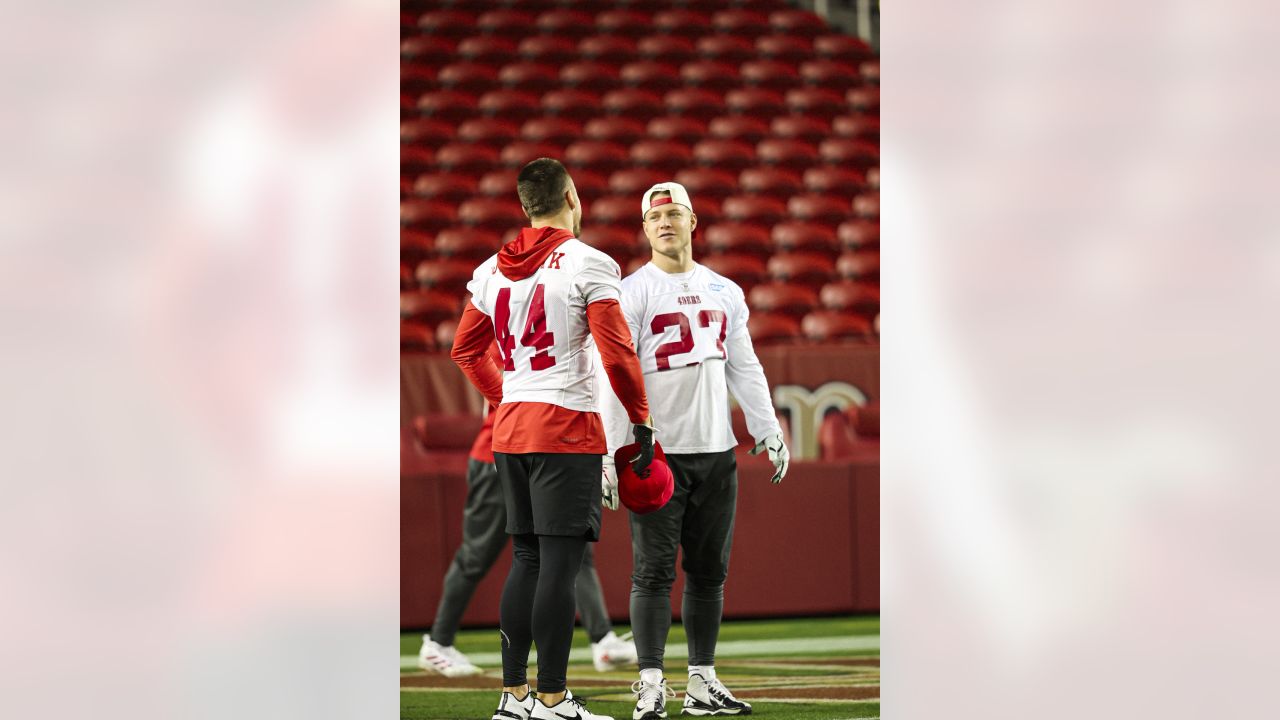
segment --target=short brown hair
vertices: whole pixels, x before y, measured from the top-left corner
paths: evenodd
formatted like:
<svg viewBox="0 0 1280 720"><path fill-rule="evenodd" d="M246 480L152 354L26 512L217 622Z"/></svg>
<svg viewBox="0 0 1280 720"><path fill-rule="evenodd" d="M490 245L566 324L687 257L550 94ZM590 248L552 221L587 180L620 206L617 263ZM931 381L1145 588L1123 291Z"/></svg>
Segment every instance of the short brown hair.
<svg viewBox="0 0 1280 720"><path fill-rule="evenodd" d="M550 158L539 158L528 163L521 170L517 179L517 191L522 206L530 218L537 218L551 216L561 211L565 204L564 193L568 186L569 176L567 169L557 160Z"/></svg>

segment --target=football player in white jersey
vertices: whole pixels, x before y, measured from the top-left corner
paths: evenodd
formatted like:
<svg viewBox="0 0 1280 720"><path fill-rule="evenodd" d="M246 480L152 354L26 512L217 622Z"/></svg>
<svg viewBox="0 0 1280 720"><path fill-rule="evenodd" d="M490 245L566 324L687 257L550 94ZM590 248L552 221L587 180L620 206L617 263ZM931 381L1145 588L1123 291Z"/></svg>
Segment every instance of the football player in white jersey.
<svg viewBox="0 0 1280 720"><path fill-rule="evenodd" d="M578 240L583 209L565 166L553 159L541 158L525 165L517 178L517 193L532 225L477 268L468 286L471 296L457 328L452 357L474 385L497 407L492 446L506 505L507 529L513 540L513 561L500 604L503 692L494 720L612 720L593 714L567 689L566 674L575 614L574 583L588 541L599 540L601 503L599 486L606 441L598 407L593 346L597 346L613 392L620 398L640 451L633 465L644 476L653 457L653 431L639 365L620 306L620 270L612 258ZM536 699L527 682L528 653L536 640L539 653ZM503 369L484 357L495 337Z"/></svg>
<svg viewBox="0 0 1280 720"><path fill-rule="evenodd" d="M653 417L661 432L667 463L675 477L675 492L665 507L644 515L631 514L634 556L631 619L639 656L640 680L632 686L637 700L632 720L666 718L665 700L675 696L663 677L663 658L672 616L669 595L674 580L677 548L682 547L685 578L683 622L688 637L689 677L682 715L749 715L752 706L735 698L715 676L714 663L736 508L737 476L728 392L732 393L745 412L748 428L756 444L752 454L767 451L776 469L771 481L781 482L790 462L764 374L747 331L748 308L739 285L693 261L691 246L697 218L685 187L668 181L646 190L642 200L642 226L652 248L652 260L622 281L622 308L638 353ZM605 402L609 453L626 442L626 419L616 402ZM616 472L605 456L605 503L616 510Z"/></svg>

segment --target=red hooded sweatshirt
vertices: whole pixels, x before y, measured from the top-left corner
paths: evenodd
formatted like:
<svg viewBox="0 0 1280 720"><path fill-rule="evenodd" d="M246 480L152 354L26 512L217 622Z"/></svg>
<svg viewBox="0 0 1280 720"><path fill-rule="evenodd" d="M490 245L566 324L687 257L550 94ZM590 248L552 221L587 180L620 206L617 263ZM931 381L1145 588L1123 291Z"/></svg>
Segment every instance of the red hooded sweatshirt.
<svg viewBox="0 0 1280 720"><path fill-rule="evenodd" d="M501 404L502 378L500 369L484 357L495 337L492 320L468 302L456 331L451 357L490 403L498 406L494 425L492 450L506 453L607 453L604 432L598 413L580 412L549 403L523 402ZM587 307L588 327L600 351L604 367L611 384L633 423L645 423L649 415L642 375L629 330L616 299L591 302ZM518 280L531 276L542 266L550 252L574 236L569 231L557 228L524 228L519 236L504 246L498 254L498 269L507 279ZM580 439L572 444L561 442L564 437Z"/></svg>

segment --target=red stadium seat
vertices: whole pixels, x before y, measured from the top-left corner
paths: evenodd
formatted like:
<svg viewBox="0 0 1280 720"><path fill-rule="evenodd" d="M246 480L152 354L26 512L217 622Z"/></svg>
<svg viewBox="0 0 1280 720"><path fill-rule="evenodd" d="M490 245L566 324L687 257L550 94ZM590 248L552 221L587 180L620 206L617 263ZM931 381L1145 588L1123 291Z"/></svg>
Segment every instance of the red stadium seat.
<svg viewBox="0 0 1280 720"><path fill-rule="evenodd" d="M708 59L739 64L754 57L756 51L752 42L746 37L734 34L724 34L706 36L698 39L695 45L699 56Z"/></svg>
<svg viewBox="0 0 1280 720"><path fill-rule="evenodd" d="M815 60L800 64L799 72L804 82L810 85L840 91L861 85L863 81L858 69L855 65L835 60Z"/></svg>
<svg viewBox="0 0 1280 720"><path fill-rule="evenodd" d="M630 156L633 162L659 171L668 177L672 176L681 168L693 164L693 154L689 146L677 140L655 140L642 140L634 144L631 149Z"/></svg>
<svg viewBox="0 0 1280 720"><path fill-rule="evenodd" d="M557 117L541 117L531 119L525 122L521 128L520 135L523 139L536 142L545 142L562 145L566 145L583 136L583 126L576 121Z"/></svg>
<svg viewBox="0 0 1280 720"><path fill-rule="evenodd" d="M478 228L460 227L443 229L437 234L435 243L436 251L441 257L449 258L454 257L468 260L474 268L478 261L485 259L498 251L501 246L501 237L495 232Z"/></svg>
<svg viewBox="0 0 1280 720"><path fill-rule="evenodd" d="M880 438L880 404L878 400L869 400L863 406L852 405L845 411L857 435L862 438Z"/></svg>
<svg viewBox="0 0 1280 720"><path fill-rule="evenodd" d="M874 57L874 50L863 40L854 36L843 34L832 34L815 37L812 46L814 53L821 58L850 62L857 62Z"/></svg>
<svg viewBox="0 0 1280 720"><path fill-rule="evenodd" d="M628 117L603 116L594 118L588 121L579 135L588 139L615 142L621 144L629 144L645 136L645 125L638 120Z"/></svg>
<svg viewBox="0 0 1280 720"><path fill-rule="evenodd" d="M871 317L879 311L880 296L878 288L873 284L848 281L838 281L823 286L819 293L819 301L824 308L832 311L851 312Z"/></svg>
<svg viewBox="0 0 1280 720"><path fill-rule="evenodd" d="M466 38L459 43L456 49L457 55L469 61L494 66L499 66L513 61L517 56L515 41L509 38L481 35Z"/></svg>
<svg viewBox="0 0 1280 720"><path fill-rule="evenodd" d="M621 168L627 165L629 157L627 148L623 145L606 141L590 140L581 140L568 146L564 151L564 162L568 165L575 168L582 168L602 173L608 173Z"/></svg>
<svg viewBox="0 0 1280 720"><path fill-rule="evenodd" d="M472 260L458 260L437 259L421 261L413 272L413 277L417 277L417 284L425 290L436 290L455 293L465 291L472 274L475 273L476 265Z"/></svg>
<svg viewBox="0 0 1280 720"><path fill-rule="evenodd" d="M721 199L713 195L705 195L700 197L694 202L700 227L711 227L720 224L722 217Z"/></svg>
<svg viewBox="0 0 1280 720"><path fill-rule="evenodd" d="M412 191L417 196L449 202L459 202L475 194L477 190L477 182L474 176L466 173L435 172L421 175L414 180Z"/></svg>
<svg viewBox="0 0 1280 720"><path fill-rule="evenodd" d="M841 247L847 250L854 250L872 248L879 246L879 225L877 221L861 220L849 220L840 224L837 228L837 237L840 241Z"/></svg>
<svg viewBox="0 0 1280 720"><path fill-rule="evenodd" d="M741 78L745 83L758 87L777 90L783 90L798 86L800 82L800 78L794 66L786 62L775 60L755 60L742 64Z"/></svg>
<svg viewBox="0 0 1280 720"><path fill-rule="evenodd" d="M818 160L817 148L808 142L800 140L783 138L773 138L761 141L756 147L756 154L758 161L772 165L797 168L807 167Z"/></svg>
<svg viewBox="0 0 1280 720"><path fill-rule="evenodd" d="M587 216L594 222L617 225L639 227L640 223L640 200L639 196L623 195L612 195L597 200L585 209Z"/></svg>
<svg viewBox="0 0 1280 720"><path fill-rule="evenodd" d="M839 166L831 167L818 166L807 169L803 177L804 186L810 192L817 194L827 194L851 196L866 187L867 181L863 173L853 168Z"/></svg>
<svg viewBox="0 0 1280 720"><path fill-rule="evenodd" d="M453 225L457 219L457 213L453 203L439 200L411 197L400 201L400 222L403 227L425 231L436 231Z"/></svg>
<svg viewBox="0 0 1280 720"><path fill-rule="evenodd" d="M844 137L859 137L874 140L879 138L880 123L877 116L869 114L861 114L857 115L843 115L832 119L832 131L837 135Z"/></svg>
<svg viewBox="0 0 1280 720"><path fill-rule="evenodd" d="M695 58L698 54L692 41L684 37L668 35L648 35L638 40L637 49L641 57L657 60L664 62L679 64Z"/></svg>
<svg viewBox="0 0 1280 720"><path fill-rule="evenodd" d="M559 77L565 87L577 88L594 92L606 92L621 86L621 81L618 70L614 65L589 60L570 63L563 66L560 71Z"/></svg>
<svg viewBox="0 0 1280 720"><path fill-rule="evenodd" d="M418 19L417 27L419 34L440 36L456 38L464 37L474 33L476 16L474 14L449 10L436 10L422 14Z"/></svg>
<svg viewBox="0 0 1280 720"><path fill-rule="evenodd" d="M422 94L417 101L417 109L423 116L449 122L458 122L477 113L477 101L475 96L471 94L452 90L437 90Z"/></svg>
<svg viewBox="0 0 1280 720"><path fill-rule="evenodd" d="M637 88L623 88L606 93L602 101L603 109L612 115L624 116L631 119L644 122L665 112L662 98L654 92Z"/></svg>
<svg viewBox="0 0 1280 720"><path fill-rule="evenodd" d="M819 146L819 152L823 161L835 165L843 165L847 164L867 166L879 163L879 148L877 144L870 141L854 138L832 137L822 142Z"/></svg>
<svg viewBox="0 0 1280 720"><path fill-rule="evenodd" d="M526 61L521 61L508 64L502 67L498 74L500 82L505 86L525 92L545 92L560 85L560 78L556 68L546 63Z"/></svg>
<svg viewBox="0 0 1280 720"><path fill-rule="evenodd" d="M583 39L578 46L578 51L581 56L590 60L606 63L615 66L619 66L638 57L635 41L628 37L621 35L595 35ZM601 17L597 16L597 28Z"/></svg>
<svg viewBox="0 0 1280 720"><path fill-rule="evenodd" d="M540 105L547 114L584 121L601 113L602 109L599 96L595 93L574 89L561 89L551 91L543 95Z"/></svg>
<svg viewBox="0 0 1280 720"><path fill-rule="evenodd" d="M577 46L575 42L567 38L553 35L534 35L523 38L519 43L518 48L519 54L528 61L557 65L574 60L577 56Z"/></svg>
<svg viewBox="0 0 1280 720"><path fill-rule="evenodd" d="M474 227L496 231L500 233L514 227L523 227L529 220L516 200L505 200L497 198L481 197L466 201L458 207L458 219Z"/></svg>
<svg viewBox="0 0 1280 720"><path fill-rule="evenodd" d="M556 35L575 39L584 37L594 32L594 18L586 12L564 9L558 9L541 13L537 18L535 23L538 30L545 34ZM525 32L529 31L526 26Z"/></svg>
<svg viewBox="0 0 1280 720"><path fill-rule="evenodd" d="M498 145L508 142L518 136L519 132L515 124L503 119L488 117L469 119L456 128L458 138L465 141Z"/></svg>
<svg viewBox="0 0 1280 720"><path fill-rule="evenodd" d="M440 88L440 84L437 79L438 70L435 65L412 61L402 61L400 69L400 86L402 91L411 93L435 90Z"/></svg>
<svg viewBox="0 0 1280 720"><path fill-rule="evenodd" d="M808 38L792 35L765 35L756 39L755 46L757 53L767 59L785 62L794 63L809 59L813 54L812 45Z"/></svg>
<svg viewBox="0 0 1280 720"><path fill-rule="evenodd" d="M456 47L452 40L443 37L425 36L413 36L405 38L401 41L401 55L403 59L437 66L448 62L454 58Z"/></svg>
<svg viewBox="0 0 1280 720"><path fill-rule="evenodd" d="M797 10L779 10L769 14L768 21L772 32L803 36L812 38L830 32L830 28L822 17L812 12Z"/></svg>
<svg viewBox="0 0 1280 720"><path fill-rule="evenodd" d="M400 125L400 141L420 145L428 145L435 148L453 139L456 128L454 124L434 119L414 119L402 121Z"/></svg>
<svg viewBox="0 0 1280 720"><path fill-rule="evenodd" d="M748 294L748 305L754 311L773 312L789 315L797 319L812 311L817 306L817 295L813 289L798 285L771 282L753 287Z"/></svg>
<svg viewBox="0 0 1280 720"><path fill-rule="evenodd" d="M501 8L488 11L479 16L476 21L476 28L486 35L495 35L519 38L527 34L534 21L534 16L528 12L506 8Z"/></svg>
<svg viewBox="0 0 1280 720"><path fill-rule="evenodd" d="M477 191L481 194L493 197L500 197L509 199L514 196L519 169L512 167L490 171L481 176L477 185Z"/></svg>
<svg viewBox="0 0 1280 720"><path fill-rule="evenodd" d="M656 30L669 35L696 38L711 34L712 30L708 16L700 12L676 8L657 12L651 16L650 25L645 31Z"/></svg>
<svg viewBox="0 0 1280 720"><path fill-rule="evenodd" d="M402 319L423 323L435 323L441 320L458 316L460 312L459 298L455 295L433 290L413 290L400 293L400 312Z"/></svg>
<svg viewBox="0 0 1280 720"><path fill-rule="evenodd" d="M724 101L727 108L734 113L761 119L765 121L787 112L787 108L782 95L775 91L762 88L747 87L731 90L726 93Z"/></svg>
<svg viewBox="0 0 1280 720"><path fill-rule="evenodd" d="M787 207L783 199L759 195L740 195L730 197L725 200L723 206L723 212L728 219L740 222L764 225L771 225L784 219L787 215Z"/></svg>
<svg viewBox="0 0 1280 720"><path fill-rule="evenodd" d="M632 257L636 256L641 248L637 241L635 232L618 226L592 224L583 228L579 238L582 242L607 254L621 265ZM637 201L635 209L638 213L639 205Z"/></svg>
<svg viewBox="0 0 1280 720"><path fill-rule="evenodd" d="M764 263L760 258L748 255L727 255L711 255L700 258L699 262L713 271L735 282L746 292L765 280L766 274Z"/></svg>
<svg viewBox="0 0 1280 720"><path fill-rule="evenodd" d="M611 193L622 195L632 194L636 196L638 209L640 195L653 185L672 179L666 173L646 168L628 168L614 172L609 179L609 188Z"/></svg>
<svg viewBox="0 0 1280 720"><path fill-rule="evenodd" d="M774 225L771 232L771 237L775 247L782 252L811 252L822 253L832 258L839 252L839 243L835 231L826 224L798 221L788 221Z"/></svg>
<svg viewBox="0 0 1280 720"><path fill-rule="evenodd" d="M695 160L702 165L713 166L730 170L740 170L755 163L755 150L750 144L733 140L709 139L697 143L693 149Z"/></svg>
<svg viewBox="0 0 1280 720"><path fill-rule="evenodd" d="M561 154L562 146L549 143L538 143L526 141L515 141L503 148L500 155L501 163L510 168L520 168L534 160L545 157L557 158Z"/></svg>
<svg viewBox="0 0 1280 720"><path fill-rule="evenodd" d="M711 18L711 24L718 33L750 39L764 35L771 31L768 17L760 12L742 9L728 9L714 13Z"/></svg>
<svg viewBox="0 0 1280 720"><path fill-rule="evenodd" d="M739 72L736 65L726 62L711 60L695 60L683 64L680 68L680 78L686 86L706 88L722 92L726 89L737 85L739 81Z"/></svg>
<svg viewBox="0 0 1280 720"><path fill-rule="evenodd" d="M788 202L787 207L789 214L795 219L829 223L834 225L846 219L849 214L847 202L835 196L806 194L791 197Z"/></svg>
<svg viewBox="0 0 1280 720"><path fill-rule="evenodd" d="M646 128L647 134L654 139L663 140L673 140L688 144L694 143L701 139L707 132L707 124L694 118L679 116L663 116L651 119Z"/></svg>
<svg viewBox="0 0 1280 720"><path fill-rule="evenodd" d="M409 144L402 144L400 156L401 173L423 172L434 168L437 151L433 151L430 146L421 146Z"/></svg>
<svg viewBox="0 0 1280 720"><path fill-rule="evenodd" d="M629 35L635 33L638 28L642 28L648 25L650 21L650 15L630 9L616 8L603 11L596 15L595 26L597 32L604 33L604 37L616 37Z"/></svg>
<svg viewBox="0 0 1280 720"><path fill-rule="evenodd" d="M859 452L858 442L852 426L844 413L835 408L829 408L823 417L818 430L818 444L821 460L829 462L857 456Z"/></svg>
<svg viewBox="0 0 1280 720"><path fill-rule="evenodd" d="M723 222L710 227L704 233L704 242L713 253L739 256L750 255L762 261L774 253L768 230L763 226L749 223ZM759 275L756 279L757 283L765 276L765 268L762 263L759 268Z"/></svg>
<svg viewBox="0 0 1280 720"><path fill-rule="evenodd" d="M846 104L841 96L834 91L823 88L813 88L807 87L788 90L785 96L785 104L791 112L829 119L846 111Z"/></svg>
<svg viewBox="0 0 1280 720"><path fill-rule="evenodd" d="M793 343L802 338L799 322L793 317L783 314L753 311L748 318L748 330L754 345L761 346Z"/></svg>
<svg viewBox="0 0 1280 720"><path fill-rule="evenodd" d="M866 175L867 183L870 188L877 190L880 188L879 179L879 167L868 168Z"/></svg>
<svg viewBox="0 0 1280 720"><path fill-rule="evenodd" d="M878 85L879 83L879 60L867 60L859 64L858 71L861 78L867 82Z"/></svg>
<svg viewBox="0 0 1280 720"><path fill-rule="evenodd" d="M619 74L624 84L643 88L655 83L668 83L679 76L679 67L670 63L651 60L639 60L625 64L621 68Z"/></svg>
<svg viewBox="0 0 1280 720"><path fill-rule="evenodd" d="M817 342L826 342L846 340L865 341L871 339L873 335L871 324L866 318L845 313L826 310L819 310L805 315L801 323L802 331L807 339Z"/></svg>
<svg viewBox="0 0 1280 720"><path fill-rule="evenodd" d="M848 107L856 111L871 112L878 112L879 106L879 89L875 87L857 87L846 90L845 99Z"/></svg>
<svg viewBox="0 0 1280 720"><path fill-rule="evenodd" d="M771 133L777 137L803 140L809 142L817 143L829 136L831 132L831 126L820 118L800 115L788 115L774 118L771 124Z"/></svg>
<svg viewBox="0 0 1280 720"><path fill-rule="evenodd" d="M858 216L864 218L879 218L879 192L866 192L854 197L852 204L852 211Z"/></svg>
<svg viewBox="0 0 1280 720"><path fill-rule="evenodd" d="M775 281L806 286L815 290L835 279L835 265L832 259L827 255L815 253L774 254L767 263L767 269L770 276Z"/></svg>
<svg viewBox="0 0 1280 720"><path fill-rule="evenodd" d="M707 119L723 114L725 109L725 104L720 94L704 89L687 87L669 91L662 97L662 103L650 117L656 116L664 107L672 113Z"/></svg>
<svg viewBox="0 0 1280 720"><path fill-rule="evenodd" d="M521 117L536 111L539 106L539 96L531 92L509 89L501 89L488 92L481 96L477 103L480 111L487 115L496 116Z"/></svg>
<svg viewBox="0 0 1280 720"><path fill-rule="evenodd" d="M857 250L859 251L847 251L838 258L836 265L836 271L841 278L848 280L858 280L873 281L879 279L879 251Z"/></svg>
<svg viewBox="0 0 1280 720"><path fill-rule="evenodd" d="M441 67L437 75L437 80L442 88L475 93L482 93L495 88L499 85L497 72L492 66L469 62L458 62Z"/></svg>
<svg viewBox="0 0 1280 720"><path fill-rule="evenodd" d="M587 204L598 198L608 194L607 176L599 172L582 168L575 168L572 173L572 177L581 199Z"/></svg>
<svg viewBox="0 0 1280 720"><path fill-rule="evenodd" d="M678 171L674 176L675 181L684 186L695 203L704 198L710 198L721 199L737 191L738 180L733 173L723 169L704 167L688 167Z"/></svg>
<svg viewBox="0 0 1280 720"><path fill-rule="evenodd" d="M754 194L764 194L779 198L785 198L800 191L801 187L800 178L796 172L788 169L764 166L748 168L742 171L739 176L739 186L744 192Z"/></svg>
<svg viewBox="0 0 1280 720"><path fill-rule="evenodd" d="M400 328L400 348L402 352L419 352L430 351L436 348L436 334L434 328L429 325L408 320L402 320Z"/></svg>
<svg viewBox="0 0 1280 720"><path fill-rule="evenodd" d="M712 119L708 127L708 132L713 138L736 140L754 144L769 136L769 127L766 122L758 118L747 115L727 115Z"/></svg>
<svg viewBox="0 0 1280 720"><path fill-rule="evenodd" d="M415 264L434 252L434 233L402 227L400 231L400 253L402 261Z"/></svg>

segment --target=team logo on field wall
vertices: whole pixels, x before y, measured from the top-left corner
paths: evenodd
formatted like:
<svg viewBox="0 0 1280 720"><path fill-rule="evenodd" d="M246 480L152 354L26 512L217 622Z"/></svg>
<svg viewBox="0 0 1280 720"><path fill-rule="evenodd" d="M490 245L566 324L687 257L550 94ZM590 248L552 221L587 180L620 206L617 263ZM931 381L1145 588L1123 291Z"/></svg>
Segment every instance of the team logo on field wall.
<svg viewBox="0 0 1280 720"><path fill-rule="evenodd" d="M774 388L772 394L775 407L789 411L790 419L791 451L793 459L819 459L818 429L827 410L833 407L844 412L851 404L864 405L867 399L864 393L852 385L844 382L828 382L811 391L800 385L780 385Z"/></svg>

